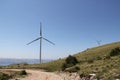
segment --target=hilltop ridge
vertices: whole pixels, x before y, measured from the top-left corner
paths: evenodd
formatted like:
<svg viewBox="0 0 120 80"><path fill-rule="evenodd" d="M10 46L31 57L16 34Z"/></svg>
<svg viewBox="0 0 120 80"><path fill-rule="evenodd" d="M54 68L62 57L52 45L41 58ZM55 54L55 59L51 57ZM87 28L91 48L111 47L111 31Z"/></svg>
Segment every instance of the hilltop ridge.
<svg viewBox="0 0 120 80"><path fill-rule="evenodd" d="M97 74L98 79L99 78L103 78L108 80L109 79L119 78L120 80L120 66L119 68L120 62L120 51L118 51L119 55L113 56L109 55L112 53L112 54L116 54L117 53L113 53L111 52L117 48L120 49L120 42L113 42L115 43L111 43L99 46L92 48L90 48L86 50L73 55L74 56L76 57L79 63L73 67L75 67L76 66L80 68L80 71L79 69L78 73L87 75L88 74L94 73ZM61 70L61 65L64 63L65 59L65 58L63 59L59 59L59 60L48 63L47 63L40 65L40 67L51 71L57 70ZM53 69L54 68L56 69Z"/></svg>

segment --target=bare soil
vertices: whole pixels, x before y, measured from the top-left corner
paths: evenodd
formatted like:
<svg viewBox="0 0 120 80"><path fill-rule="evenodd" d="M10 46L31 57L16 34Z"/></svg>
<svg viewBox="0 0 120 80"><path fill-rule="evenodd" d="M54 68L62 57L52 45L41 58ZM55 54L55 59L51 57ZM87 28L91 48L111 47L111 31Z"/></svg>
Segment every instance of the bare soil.
<svg viewBox="0 0 120 80"><path fill-rule="evenodd" d="M24 78L12 79L10 80L63 80L61 76L51 72L47 72L40 70L27 70L25 71L29 74L25 77ZM19 69L12 69L15 71L19 71Z"/></svg>

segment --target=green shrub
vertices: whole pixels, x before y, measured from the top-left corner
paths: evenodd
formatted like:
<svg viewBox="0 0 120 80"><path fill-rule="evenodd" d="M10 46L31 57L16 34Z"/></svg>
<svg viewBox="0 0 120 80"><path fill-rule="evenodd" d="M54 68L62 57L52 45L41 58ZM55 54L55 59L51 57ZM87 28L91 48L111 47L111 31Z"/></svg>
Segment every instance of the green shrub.
<svg viewBox="0 0 120 80"><path fill-rule="evenodd" d="M10 76L9 75L4 73L0 73L0 80L8 80L12 77Z"/></svg>
<svg viewBox="0 0 120 80"><path fill-rule="evenodd" d="M97 60L101 60L103 59L99 56L97 56Z"/></svg>
<svg viewBox="0 0 120 80"><path fill-rule="evenodd" d="M118 47L114 49L110 52L110 56L115 56L120 55L120 48Z"/></svg>
<svg viewBox="0 0 120 80"><path fill-rule="evenodd" d="M67 64L74 65L76 65L78 62L76 58L76 57L70 55L65 59L67 60L65 60Z"/></svg>
<svg viewBox="0 0 120 80"><path fill-rule="evenodd" d="M24 70L23 70L19 72L19 75L27 75L27 72Z"/></svg>
<svg viewBox="0 0 120 80"><path fill-rule="evenodd" d="M66 58L65 63L64 62L61 68L62 68L62 72L63 71L67 68L71 67L77 64L78 62L76 58L76 57L70 55Z"/></svg>
<svg viewBox="0 0 120 80"><path fill-rule="evenodd" d="M87 61L89 63L93 63L94 61L95 60L91 59Z"/></svg>
<svg viewBox="0 0 120 80"><path fill-rule="evenodd" d="M62 67L61 68L62 71L64 71L67 67L66 63L63 63Z"/></svg>
<svg viewBox="0 0 120 80"><path fill-rule="evenodd" d="M107 59L111 59L110 55L107 55L104 60Z"/></svg>

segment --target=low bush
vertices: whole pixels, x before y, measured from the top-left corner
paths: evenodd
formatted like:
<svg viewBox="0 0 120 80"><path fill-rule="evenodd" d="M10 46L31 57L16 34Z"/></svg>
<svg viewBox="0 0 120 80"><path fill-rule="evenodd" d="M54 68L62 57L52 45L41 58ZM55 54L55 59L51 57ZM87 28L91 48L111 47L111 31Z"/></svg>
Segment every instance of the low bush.
<svg viewBox="0 0 120 80"><path fill-rule="evenodd" d="M27 72L24 70L23 70L19 72L19 75L27 75Z"/></svg>
<svg viewBox="0 0 120 80"><path fill-rule="evenodd" d="M108 56L105 56L104 60L109 59L111 59L110 55L106 55Z"/></svg>
<svg viewBox="0 0 120 80"><path fill-rule="evenodd" d="M111 56L115 56L120 55L120 48L118 47L116 48L111 50L110 55Z"/></svg>
<svg viewBox="0 0 120 80"><path fill-rule="evenodd" d="M101 60L103 59L99 56L97 56L97 60Z"/></svg>
<svg viewBox="0 0 120 80"><path fill-rule="evenodd" d="M70 55L65 59L67 60L65 60L67 64L73 65L77 65L75 64L79 62L77 60L76 57Z"/></svg>
<svg viewBox="0 0 120 80"><path fill-rule="evenodd" d="M0 80L8 80L12 77L10 76L9 75L4 73L0 73Z"/></svg>
<svg viewBox="0 0 120 80"><path fill-rule="evenodd" d="M61 68L62 68L62 72L63 71L67 68L71 67L77 64L78 62L76 58L76 57L70 55L66 58L65 63L64 62Z"/></svg>
<svg viewBox="0 0 120 80"><path fill-rule="evenodd" d="M87 61L89 63L93 63L94 61L95 60L91 59Z"/></svg>

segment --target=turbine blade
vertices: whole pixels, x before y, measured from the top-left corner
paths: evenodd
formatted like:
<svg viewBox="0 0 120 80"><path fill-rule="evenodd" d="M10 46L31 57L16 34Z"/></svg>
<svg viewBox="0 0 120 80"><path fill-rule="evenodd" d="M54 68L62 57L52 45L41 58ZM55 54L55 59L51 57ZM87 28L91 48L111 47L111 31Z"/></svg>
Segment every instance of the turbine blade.
<svg viewBox="0 0 120 80"><path fill-rule="evenodd" d="M42 23L40 21L40 36L42 36Z"/></svg>
<svg viewBox="0 0 120 80"><path fill-rule="evenodd" d="M40 39L41 37L38 38L32 41L27 44L28 45Z"/></svg>
<svg viewBox="0 0 120 80"><path fill-rule="evenodd" d="M52 44L55 45L55 44L47 39L42 37L43 39Z"/></svg>

